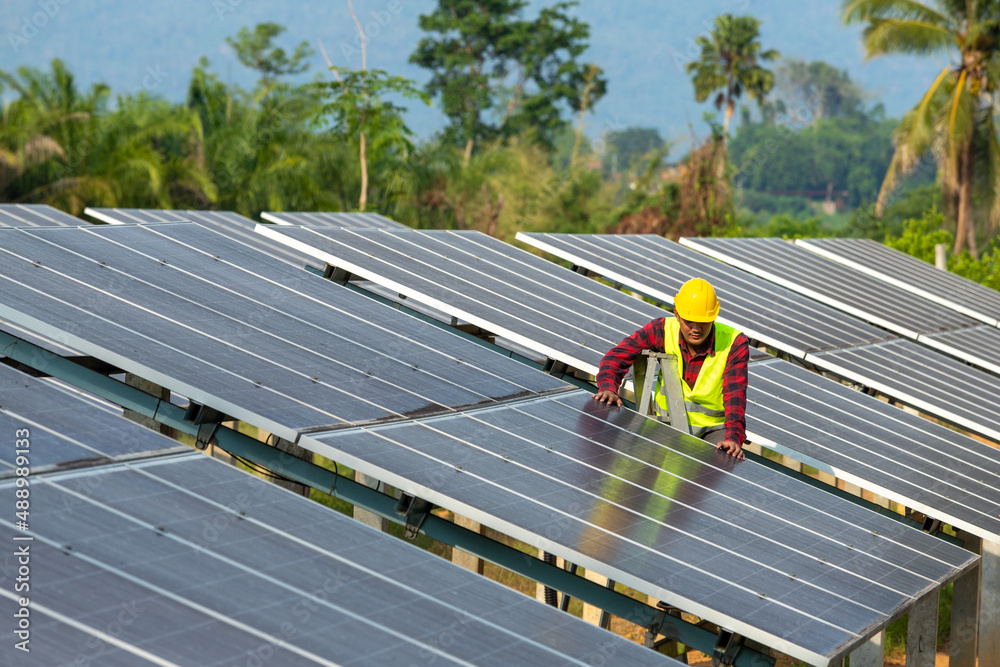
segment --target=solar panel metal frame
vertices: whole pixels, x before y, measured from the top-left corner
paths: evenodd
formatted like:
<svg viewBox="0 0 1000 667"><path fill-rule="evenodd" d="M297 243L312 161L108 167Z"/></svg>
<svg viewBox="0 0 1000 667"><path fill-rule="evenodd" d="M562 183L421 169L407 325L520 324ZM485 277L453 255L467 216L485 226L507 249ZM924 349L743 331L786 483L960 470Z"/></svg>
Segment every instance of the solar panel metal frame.
<svg viewBox="0 0 1000 667"><path fill-rule="evenodd" d="M939 304L995 327L1000 327L1000 293L985 286L953 273L939 269L935 266L870 239L798 239L794 243L822 256ZM948 293L961 295L962 299L947 298Z"/></svg>
<svg viewBox="0 0 1000 667"><path fill-rule="evenodd" d="M457 306L445 296L434 294L418 285L390 279L377 270L348 258L348 254L364 253L336 238L344 234L353 234L355 239L373 243L388 242L400 239L413 240L413 251L436 252L429 240L440 242L442 249L467 254L469 249L460 245L467 240L479 247L484 256L491 252L489 261L498 273L511 274L515 271L502 264L504 260L492 245L500 242L476 232L370 230L372 231L295 228L282 228L260 225L256 231L304 253L309 253L331 266L335 266L390 290L521 345L591 375L596 375L600 358L624 337L618 330L601 340L592 324L614 330L604 320L624 321L631 316L632 332L650 321L668 314L658 307L633 299L625 307L616 290L559 268L531 254L505 244L503 250L517 257L509 261L534 275L546 272L546 277L558 279L566 291L573 290L572 302L590 310L593 317L581 319L563 305L556 305L539 295L529 306L504 296L497 299L514 303L514 308L476 302L486 308L477 310ZM539 312L544 305L549 308L546 325L536 327L554 340L559 339L592 353L588 355L543 342L539 338L491 319L490 312L498 312L514 320L519 320L518 304L522 311ZM399 262L379 259L418 279L430 282L442 292L458 292L415 273L416 267L404 267ZM570 342L569 335L585 335L602 341L602 348L591 350L578 340ZM558 295L561 290L538 283L539 291ZM308 234L317 245L294 238L289 234ZM489 292L504 280L494 277L495 282L481 290ZM548 322L565 325L561 332L548 328ZM600 300L605 308L586 302L583 297ZM471 269L478 279L489 280L479 269ZM420 259L415 261L433 272L436 268ZM440 268L441 273L451 275L462 281L466 278ZM570 313L568 320L555 312ZM399 249L386 247L389 252L400 253ZM337 248L344 254L333 254ZM427 247L417 244L428 241Z"/></svg>
<svg viewBox="0 0 1000 667"><path fill-rule="evenodd" d="M302 226L369 229L411 229L408 226L377 213L353 212L335 212L314 211L310 212L261 212L261 219L278 225L289 226Z"/></svg>
<svg viewBox="0 0 1000 667"><path fill-rule="evenodd" d="M60 210L45 204L0 204L0 227L69 227L90 224L85 221L70 215Z"/></svg>
<svg viewBox="0 0 1000 667"><path fill-rule="evenodd" d="M396 656L424 655L446 664L468 664L463 658L503 665L503 654L541 662L554 658L581 666L602 649L643 664L675 664L664 656L585 623L297 495L191 450L187 453L134 464L105 466L71 474L49 474L32 478L32 555L36 562L32 586L33 649L82 637L51 632L37 625L50 618L139 656L193 663L214 651L242 658L270 645L266 658L332 665L338 660L368 660L392 649ZM67 581L51 582L38 569L53 558L66 561L76 574ZM404 629L385 621L402 607L416 614L419 622ZM120 601L139 600L138 610L146 616L122 619ZM277 632L271 618L283 610L297 632ZM72 592L99 578L101 597ZM16 655L11 631L6 634L0 656ZM13 501L13 479L0 483L0 494ZM315 567L323 582L297 572L306 563ZM232 601L222 593L244 585L251 589ZM17 603L15 592L0 590L4 608ZM106 619L118 617L120 631L108 637ZM376 633L370 638L343 635L352 628ZM172 636L179 629L187 630L180 646ZM450 630L452 642L434 641ZM11 519L0 519L0 524L14 531ZM381 636L387 645L369 643Z"/></svg>
<svg viewBox="0 0 1000 667"><path fill-rule="evenodd" d="M771 285L757 277L710 260L702 255L661 237L653 235L532 234L518 232L517 239L546 252L664 304L672 304L675 293L665 291L651 282L635 279L632 271L624 272L595 260L553 244L549 241L581 243L613 237L614 241L635 244L633 254L655 252L665 248L693 263L688 277L699 275L715 280L722 295L723 309L718 321L738 328L753 340L802 359L812 350L821 349L859 342L870 342L895 338L895 334L888 334L783 288ZM744 282L754 289L769 290L779 299L787 303L781 310L793 308L813 309L819 318L829 318L855 326L860 334L838 341L832 339L822 347L812 346L801 340L796 342L749 321L740 321L727 312L726 304L732 305L738 300L728 293L727 283ZM655 273L662 263L647 254L645 271ZM650 242L658 244L657 248L646 248L643 244ZM821 326L816 326L815 331L825 331ZM675 287L680 288L681 280Z"/></svg>

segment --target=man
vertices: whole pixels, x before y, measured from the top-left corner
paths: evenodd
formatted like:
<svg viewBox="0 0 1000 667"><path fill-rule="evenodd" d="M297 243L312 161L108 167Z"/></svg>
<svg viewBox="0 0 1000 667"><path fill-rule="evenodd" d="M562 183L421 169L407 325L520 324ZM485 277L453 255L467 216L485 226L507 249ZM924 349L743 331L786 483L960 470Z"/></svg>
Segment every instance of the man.
<svg viewBox="0 0 1000 667"><path fill-rule="evenodd" d="M600 402L622 406L617 391L625 374L644 349L669 353L677 357L688 421L692 432L739 460L745 459L741 446L745 441L745 415L749 340L744 334L726 325L715 322L720 306L713 287L702 278L694 278L685 283L675 297L673 317L656 319L625 339L603 357L597 377L598 391L593 398ZM666 406L666 397L661 394L658 381L656 398L660 406Z"/></svg>

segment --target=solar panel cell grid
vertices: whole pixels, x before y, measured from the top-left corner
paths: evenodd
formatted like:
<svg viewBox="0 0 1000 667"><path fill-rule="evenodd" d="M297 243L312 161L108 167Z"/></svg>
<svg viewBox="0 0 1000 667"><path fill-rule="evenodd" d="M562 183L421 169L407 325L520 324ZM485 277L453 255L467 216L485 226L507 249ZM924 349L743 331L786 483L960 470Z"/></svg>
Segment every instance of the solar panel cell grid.
<svg viewBox="0 0 1000 667"><path fill-rule="evenodd" d="M992 541L1000 542L1000 453L992 447L894 407L782 360L751 364L748 397L747 424L750 439L911 508Z"/></svg>
<svg viewBox="0 0 1000 667"><path fill-rule="evenodd" d="M952 273L940 270L931 264L869 239L799 239L796 244L876 278L912 292L993 326L1000 326L1000 292Z"/></svg>
<svg viewBox="0 0 1000 667"><path fill-rule="evenodd" d="M58 329L96 355L292 441L339 462L652 595L811 663L823 665L851 650L873 630L975 562L968 553L749 462L739 464L704 443L628 411L599 406L584 392L572 392L554 379L216 235L194 224L65 231L58 235L10 230L0 268L2 315L37 330ZM125 485L122 495L97 498L102 512L155 512L155 503L128 503L137 492ZM204 513L166 491L161 499L180 508L175 533L195 535ZM418 393L438 403L439 416L414 424L399 410ZM482 395L473 405L494 406L498 400L522 396L527 400L487 410L451 405L444 399L456 389ZM234 560L245 556L246 544L236 531L217 542L221 555ZM377 338L378 348L346 356L357 368L344 371L340 344L368 346ZM422 380L416 389L398 376L411 373ZM342 415L365 420L363 428L351 428Z"/></svg>
<svg viewBox="0 0 1000 667"><path fill-rule="evenodd" d="M285 246L253 233L256 222L239 214L227 211L173 210L143 209L113 209L89 208L85 211L91 216L106 222L112 222L117 224L132 223L179 222L190 221L213 230L217 233L247 245L298 267L304 267L316 264L310 257L290 250Z"/></svg>
<svg viewBox="0 0 1000 667"><path fill-rule="evenodd" d="M78 226L88 224L82 220L50 206L41 204L0 204L0 227L55 227Z"/></svg>
<svg viewBox="0 0 1000 667"><path fill-rule="evenodd" d="M74 347L106 358L145 377L177 391L237 418L248 409L266 421L257 425L294 441L295 430L485 402L566 387L559 381L311 275L290 268L244 246L193 225L151 227L104 227L47 241L26 232L10 230L1 245L6 257L2 271L5 286L4 316L14 320L28 316L72 337ZM166 230L205 250L197 251L170 240L161 230ZM379 338L378 346L370 345L373 335Z"/></svg>
<svg viewBox="0 0 1000 667"><path fill-rule="evenodd" d="M410 229L407 226L376 213L344 212L262 212L261 216L262 220L281 225L300 225L314 227L348 228L367 229Z"/></svg>
<svg viewBox="0 0 1000 667"><path fill-rule="evenodd" d="M1000 387L995 377L922 347L910 341L897 340L881 344L812 354L809 359L819 367L853 379L930 414L949 421L1000 443Z"/></svg>
<svg viewBox="0 0 1000 667"><path fill-rule="evenodd" d="M801 357L813 350L836 348L887 339L891 336L841 313L756 277L724 265L661 237L652 235L587 235L518 233L518 239L569 260L578 265L666 303L671 303L682 284L692 277L703 277L715 286L722 305L720 321L737 326L753 338L790 354Z"/></svg>
<svg viewBox="0 0 1000 667"><path fill-rule="evenodd" d="M511 535L686 609L740 631L785 651L831 655L857 641L859 633L928 588L968 556L953 547L887 520L855 507L847 507L817 489L791 481L758 465L736 464L702 442L632 413L598 406L583 392L412 423L310 435L299 444L435 501L443 494L457 513L489 522ZM668 572L666 579L649 578L651 572Z"/></svg>
<svg viewBox="0 0 1000 667"><path fill-rule="evenodd" d="M667 315L662 309L638 300L624 299L615 291L480 233L433 231L372 231L263 227L258 230L274 238L295 244L295 248L304 252L310 249L324 261L353 273L589 373L596 373L600 358L620 340L653 319Z"/></svg>
<svg viewBox="0 0 1000 667"><path fill-rule="evenodd" d="M64 393L45 381L34 378L0 363L0 430L12 434L21 428L33 432L30 462L33 473L91 465L180 447L176 442L95 407L90 401ZM0 449L0 478L13 477L17 454L12 446Z"/></svg>
<svg viewBox="0 0 1000 667"><path fill-rule="evenodd" d="M242 662L254 654L284 664L335 665L370 661L374 654L391 663L423 656L437 664L506 664L512 654L531 664L588 664L588 659L606 649L632 664L664 664L665 657L588 625L316 504L210 459L194 455L102 471L83 496L72 491L79 478L37 479L32 486L32 656L95 657L94 647L108 647L109 664L139 664L144 660L190 665ZM0 652L4 664L16 664L11 632L5 629ZM13 593L3 593L0 608L13 611ZM12 504L14 487L8 481L0 495ZM399 618L420 619L414 626L400 629ZM450 630L452 642L440 641Z"/></svg>
<svg viewBox="0 0 1000 667"><path fill-rule="evenodd" d="M753 239L685 238L681 243L755 273L765 278L910 338L917 338L920 334L951 330L975 325L976 321L947 308L889 284L877 281L857 270L837 263L781 239L769 238Z"/></svg>

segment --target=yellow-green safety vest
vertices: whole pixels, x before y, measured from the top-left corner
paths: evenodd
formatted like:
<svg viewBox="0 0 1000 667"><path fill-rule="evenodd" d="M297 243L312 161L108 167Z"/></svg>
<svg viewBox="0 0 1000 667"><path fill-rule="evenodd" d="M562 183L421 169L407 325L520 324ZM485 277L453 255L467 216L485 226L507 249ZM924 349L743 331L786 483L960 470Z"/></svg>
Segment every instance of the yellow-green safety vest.
<svg viewBox="0 0 1000 667"><path fill-rule="evenodd" d="M692 435L700 436L725 424L725 414L722 389L724 373L730 350L735 339L741 332L729 326L716 322L714 326L714 355L710 353L706 356L694 386L690 388L684 380L683 371L683 359L679 345L679 324L675 317L666 317L665 322L664 341L665 353L674 355L677 360L676 367L679 374L688 421ZM658 373L655 388L655 398L660 414L666 414L668 407L667 397Z"/></svg>

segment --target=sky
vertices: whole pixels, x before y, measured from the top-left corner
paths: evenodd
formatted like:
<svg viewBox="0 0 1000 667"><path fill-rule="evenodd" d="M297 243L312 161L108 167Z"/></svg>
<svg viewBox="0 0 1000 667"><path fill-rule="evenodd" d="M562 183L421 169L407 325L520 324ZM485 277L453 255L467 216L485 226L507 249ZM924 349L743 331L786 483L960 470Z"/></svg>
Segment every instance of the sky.
<svg viewBox="0 0 1000 667"><path fill-rule="evenodd" d="M697 55L694 39L710 30L712 20L720 13L749 14L762 19L761 38L764 48L776 48L785 58L822 59L842 68L871 92L873 102L883 102L889 115L898 117L915 104L948 58L890 57L864 61L859 26L843 26L839 0L633 0L629 2L582 0L576 13L591 26L591 47L584 58L603 67L610 82L608 92L587 121L590 137L631 126L656 127L666 139L685 144L692 124L698 134L707 131L701 115L712 107L696 103L685 63ZM298 0L293 3L271 0L0 0L0 69L10 72L23 65L47 68L52 58L64 59L84 87L103 80L117 93L143 89L178 102L184 99L192 68L203 55L222 78L250 87L255 75L239 64L224 39L244 27L271 20L289 28L278 43L290 50L297 42L322 40L335 65L360 67L359 40L345 0ZM437 0L356 0L355 8L369 35L368 65L423 82L429 73L407 62L421 36L418 16L432 10ZM446 122L438 108L410 102L407 121L421 139L429 137ZM326 70L320 55L315 54L308 79ZM552 1L530 0L529 13Z"/></svg>

